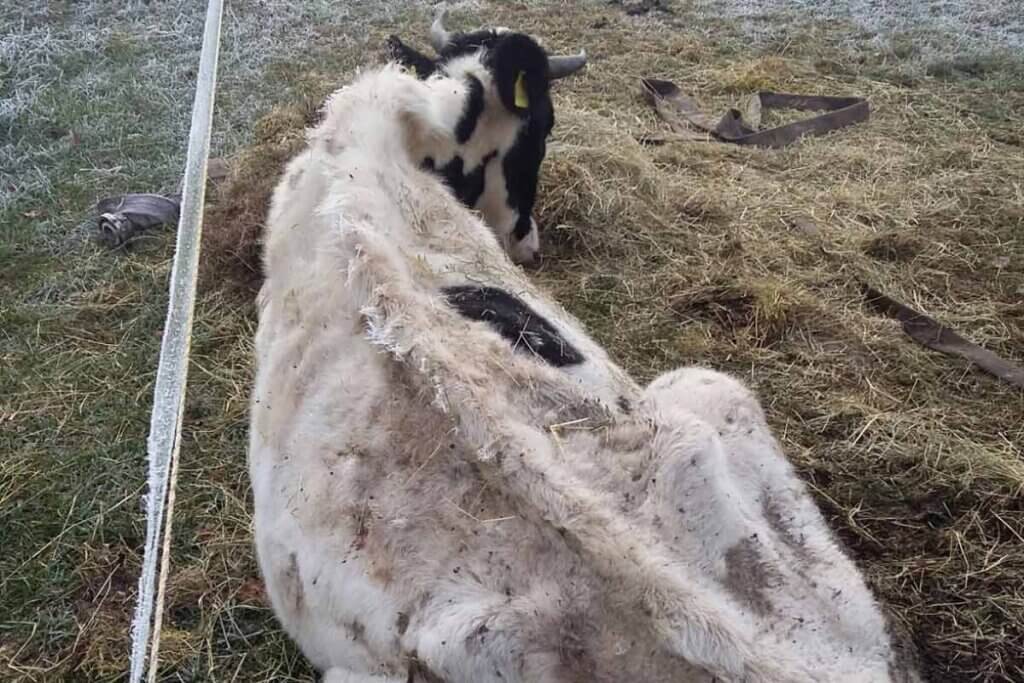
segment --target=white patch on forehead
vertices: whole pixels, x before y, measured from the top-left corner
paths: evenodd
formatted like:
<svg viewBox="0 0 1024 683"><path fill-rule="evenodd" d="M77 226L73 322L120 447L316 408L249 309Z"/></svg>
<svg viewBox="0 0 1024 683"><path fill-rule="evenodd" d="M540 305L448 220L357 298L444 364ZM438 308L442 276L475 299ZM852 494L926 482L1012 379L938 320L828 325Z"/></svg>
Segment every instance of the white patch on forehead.
<svg viewBox="0 0 1024 683"><path fill-rule="evenodd" d="M458 56L446 62L439 64L440 68L448 77L463 80L469 75L473 75L482 81L486 78L490 80L490 73L483 63L483 59L487 51L482 49L472 53Z"/></svg>
<svg viewBox="0 0 1024 683"><path fill-rule="evenodd" d="M436 146L425 153L434 160L435 167L442 167L457 156L463 160L463 172L467 175L478 169L484 159L496 152L485 168L483 190L474 207L481 212L483 219L516 263L532 262L539 249L539 238L535 229L522 240L515 240L512 234L519 217L517 208L509 206L503 159L518 137L523 120L505 108L498 94L492 74L483 64L485 49L474 53L457 57L442 66L442 73L431 77L427 83L437 95L436 114L448 129L454 130L463 114L470 91L468 83L470 75L479 80L484 89L484 108L470 139L465 145L453 145L448 142L443 146Z"/></svg>
<svg viewBox="0 0 1024 683"><path fill-rule="evenodd" d="M478 167L483 158L496 151L502 158L516 140L522 120L505 108L499 96L492 74L482 63L483 50L469 55L461 56L442 66L445 75L432 76L427 82L438 94L438 99L448 100L444 105L441 119L447 127L454 130L464 110L469 93L468 78L472 76L479 80L484 89L484 108L470 139L466 144L454 146L446 153L434 155L437 164L442 165L457 155L462 157L466 174Z"/></svg>

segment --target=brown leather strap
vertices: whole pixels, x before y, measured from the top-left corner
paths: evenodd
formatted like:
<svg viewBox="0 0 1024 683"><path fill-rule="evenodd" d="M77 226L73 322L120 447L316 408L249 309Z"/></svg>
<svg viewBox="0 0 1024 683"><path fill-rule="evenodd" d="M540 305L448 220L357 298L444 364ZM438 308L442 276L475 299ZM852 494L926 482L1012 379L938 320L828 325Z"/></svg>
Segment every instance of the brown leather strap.
<svg viewBox="0 0 1024 683"><path fill-rule="evenodd" d="M717 121L700 111L695 100L684 93L672 81L644 78L642 82L645 94L662 118L679 132L686 123L708 132L718 140L735 144L779 148L789 145L804 136L819 135L869 119L870 107L866 99L854 97L810 96L763 91L758 93L761 109L793 109L803 111L825 111L826 113L804 120L762 131L755 130L746 123L738 110L730 109Z"/></svg>
<svg viewBox="0 0 1024 683"><path fill-rule="evenodd" d="M988 350L982 348L935 320L883 294L867 285L861 285L868 306L875 311L900 321L905 333L922 346L950 355L957 355L972 362L990 374L1016 386L1024 389L1024 369Z"/></svg>

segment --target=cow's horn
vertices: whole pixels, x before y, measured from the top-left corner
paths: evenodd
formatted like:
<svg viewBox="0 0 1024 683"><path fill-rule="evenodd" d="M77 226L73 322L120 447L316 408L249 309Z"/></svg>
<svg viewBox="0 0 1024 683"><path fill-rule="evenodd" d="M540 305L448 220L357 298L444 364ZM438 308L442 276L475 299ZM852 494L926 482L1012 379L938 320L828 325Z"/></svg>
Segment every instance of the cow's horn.
<svg viewBox="0 0 1024 683"><path fill-rule="evenodd" d="M549 66L550 80L559 79L572 74L581 69L587 62L586 51L582 49L579 55L561 56L550 56L548 60Z"/></svg>
<svg viewBox="0 0 1024 683"><path fill-rule="evenodd" d="M444 22L447 12L447 8L442 8L437 15L431 26L430 33L430 38L432 46L436 52L440 53L450 41L452 35L444 28Z"/></svg>

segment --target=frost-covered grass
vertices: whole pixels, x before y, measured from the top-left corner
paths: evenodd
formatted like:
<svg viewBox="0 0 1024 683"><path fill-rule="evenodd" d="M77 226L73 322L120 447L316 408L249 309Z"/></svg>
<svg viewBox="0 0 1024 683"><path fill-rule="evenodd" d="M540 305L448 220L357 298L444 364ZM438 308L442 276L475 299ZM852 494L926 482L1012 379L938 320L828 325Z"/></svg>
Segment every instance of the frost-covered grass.
<svg viewBox="0 0 1024 683"><path fill-rule="evenodd" d="M784 16L793 22L802 18L811 22L844 21L855 24L865 32L865 36L849 35L847 42L865 37L875 39L880 46L888 46L903 39L917 40L925 58L941 60L988 54L994 52L1024 50L1024 14L1017 0L852 0L841 2L834 0L735 0L724 2L716 0L697 0L695 5L705 12L718 12L726 16L749 21L747 26L757 32L756 25L771 26L765 20Z"/></svg>
<svg viewBox="0 0 1024 683"><path fill-rule="evenodd" d="M1019 0L853 0L846 2L831 0L695 0L690 6L698 17L722 17L735 24L753 45L772 46L779 51L798 50L802 33L829 32L831 58L855 61L864 58L866 52L874 52L881 66L907 83L923 77L983 78L1012 87L1024 74L1020 57L1024 54L1024 11Z"/></svg>
<svg viewBox="0 0 1024 683"><path fill-rule="evenodd" d="M78 190L100 193L138 187L174 189L182 165L204 17L203 2L173 0L161 2L49 2L7 3L0 11L0 72L3 76L0 105L0 129L5 132L0 149L0 209L45 197L59 200L63 184L71 175ZM254 115L288 96L287 88L268 89L265 84L267 65L300 56L328 36L335 50L366 50L360 26L368 20L386 21L408 3L344 3L321 1L243 0L226 3L213 153L229 152L247 139Z"/></svg>
<svg viewBox="0 0 1024 683"><path fill-rule="evenodd" d="M145 529L139 499L145 478L144 447L173 244L167 235L148 253L111 254L82 239L94 200L120 191L176 191L182 170L205 7L197 0L44 2L33 0L0 6L0 680L122 681L127 667L127 634ZM1020 50L1021 14L1014 0L980 3L744 1L718 3L690 1L670 4L673 11L626 19L616 5L531 0L521 12L507 3L460 2L457 19L528 21L559 47L573 49L585 42L595 63L594 76L559 88L580 120L633 106L623 94L643 67L670 77L689 75L698 94L721 99L774 82L843 90L867 84L889 111L884 123L939 111L943 125L952 125L948 107L963 111L962 127L973 137L970 156L952 152L943 164L964 163L971 178L1008 160L1006 147L1022 144L1015 97L1004 96L1024 82L1011 50ZM169 593L162 647L163 680L313 680L308 667L282 636L264 603L252 554L245 454L252 313L246 304L213 291L200 300L195 330ZM374 60L384 35L395 28L424 44L426 2L237 0L226 2L213 155L230 157L251 143L255 121L274 107L340 85L357 65ZM614 341L611 313L567 294L565 301L603 337ZM949 610L936 602L937 633L969 651L970 628L947 624ZM949 421L945 427L963 437L965 453L996 438ZM960 199L980 202L1012 219L1012 201L969 193ZM623 348L678 347L684 337L653 340L618 340ZM545 274L553 288L588 293L565 271ZM855 223L884 214L878 196L864 196ZM740 155L735 165L713 159L737 177L758 160ZM680 173L712 168L697 155L682 160ZM986 548L972 527L963 529L962 547ZM864 514L842 500L854 529ZM983 624L990 638L1012 620ZM587 35L602 20L609 27L600 39ZM645 26L657 36L634 49ZM549 6L562 13L542 18L535 8ZM805 460L819 456L812 443L802 452ZM573 25L558 26L560 14L571 16ZM875 168L868 149L860 166ZM991 613L1009 603L993 598Z"/></svg>
<svg viewBox="0 0 1024 683"><path fill-rule="evenodd" d="M203 2L5 2L0 10L0 546L0 680L119 680L126 670L127 634L144 530L139 500L146 471L144 457L150 399L165 309L171 239L148 253L110 255L84 238L94 202L105 195L134 191L176 192L182 172L205 9ZM187 496L176 517L175 566L163 657L175 679L241 676L248 680L283 680L306 675L304 665L288 648L247 579L254 579L244 476L244 361L250 321L234 307L205 299L197 322L182 480ZM212 154L227 157L249 141L256 116L295 96L294 70L333 51L352 64L380 46L369 44L368 26L392 24L405 3L242 1L226 2ZM247 652L254 643L266 645L257 654Z"/></svg>

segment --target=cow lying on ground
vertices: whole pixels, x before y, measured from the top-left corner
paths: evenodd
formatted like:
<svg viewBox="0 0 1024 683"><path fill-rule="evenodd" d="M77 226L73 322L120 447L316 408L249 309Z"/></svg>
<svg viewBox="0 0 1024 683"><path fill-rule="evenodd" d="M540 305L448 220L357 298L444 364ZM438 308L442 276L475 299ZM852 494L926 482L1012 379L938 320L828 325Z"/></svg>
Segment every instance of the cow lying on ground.
<svg viewBox="0 0 1024 683"><path fill-rule="evenodd" d="M819 512L769 432L758 400L737 381L718 372L684 367L640 388L578 324L510 262L493 232L420 165L423 157L457 133L445 100L459 82L418 79L390 66L364 75L331 98L306 150L290 163L271 201L265 252L266 279L260 294L249 455L258 557L270 600L283 627L330 683L574 683L756 681L845 683L919 680L855 567L838 549Z"/></svg>
<svg viewBox="0 0 1024 683"><path fill-rule="evenodd" d="M439 57L435 60L404 44L396 35L389 38L389 50L393 60L412 69L421 78L446 83L452 78L467 89L465 101L444 100L450 110L439 112L442 116L459 117L454 126L456 146L421 159L425 167L439 174L463 204L480 211L486 223L494 230L514 262L527 265L536 259L540 248L537 224L532 215L542 163L546 154L546 141L554 125L554 110L550 94L550 82L576 72L586 64L585 54L574 56L549 56L531 37L501 28L454 34L445 29L443 10L431 26L431 42Z"/></svg>

